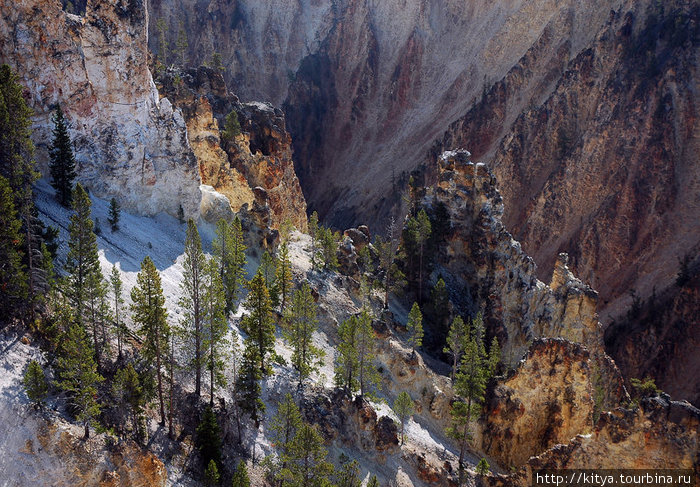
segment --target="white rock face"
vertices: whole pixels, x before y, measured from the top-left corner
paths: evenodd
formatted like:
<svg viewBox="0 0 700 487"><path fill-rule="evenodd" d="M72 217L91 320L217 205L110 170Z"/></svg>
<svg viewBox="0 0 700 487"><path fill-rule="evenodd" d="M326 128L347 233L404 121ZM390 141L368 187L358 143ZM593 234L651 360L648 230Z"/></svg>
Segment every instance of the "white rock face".
<svg viewBox="0 0 700 487"><path fill-rule="evenodd" d="M28 101L34 110L34 139L37 146L37 161L42 172L48 173L48 147L51 142L51 111L60 103L69 122L77 160L79 181L101 197L116 197L125 208L147 216L164 211L176 215L181 205L186 216L197 216L201 197L198 164L187 140L185 123L179 110L175 110L167 99L160 100L147 65L147 13L143 0L89 0L84 17L67 14L60 8L60 2L45 0L0 0L3 15L0 21L0 62L10 64L18 73L27 90Z"/></svg>

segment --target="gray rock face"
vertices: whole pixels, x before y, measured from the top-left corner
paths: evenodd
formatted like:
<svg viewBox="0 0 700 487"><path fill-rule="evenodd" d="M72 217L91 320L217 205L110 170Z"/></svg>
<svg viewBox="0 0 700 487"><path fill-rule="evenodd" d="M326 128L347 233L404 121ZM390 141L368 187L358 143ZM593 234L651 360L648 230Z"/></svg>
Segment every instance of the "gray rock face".
<svg viewBox="0 0 700 487"><path fill-rule="evenodd" d="M181 206L186 216L197 216L200 209L200 178L197 161L188 143L185 122L179 110L174 110L168 99L160 99L148 68L147 28L148 18L145 3L140 1L89 0L83 17L65 13L59 2L43 0L0 1L3 15L0 21L0 62L7 63L15 69L26 87L29 104L34 110L34 139L37 146L37 160L42 173L48 174L48 147L51 142L51 113L57 104L61 104L67 118L78 164L78 180L100 197L115 196L126 209L146 216L165 211L175 216Z"/></svg>

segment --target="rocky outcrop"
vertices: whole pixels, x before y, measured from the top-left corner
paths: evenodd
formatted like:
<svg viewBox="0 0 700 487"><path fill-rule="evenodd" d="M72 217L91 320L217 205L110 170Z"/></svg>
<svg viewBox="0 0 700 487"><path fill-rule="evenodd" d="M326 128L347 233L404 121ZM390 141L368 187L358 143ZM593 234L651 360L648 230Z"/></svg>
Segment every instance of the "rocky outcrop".
<svg viewBox="0 0 700 487"><path fill-rule="evenodd" d="M444 234L436 270L450 282L455 300L467 308L484 310L484 316L493 335L498 336L507 363L511 365L517 362L531 341L538 337L561 337L584 345L592 352L602 352L602 332L596 315L597 293L573 276L568 269L566 254L560 256L549 287L536 278L536 265L507 231L502 221L504 206L493 175L487 165L470 163L469 152L461 150L444 152L438 159L438 183L428 188L422 200L423 205L432 211L439 206L445 209L449 222L449 230Z"/></svg>
<svg viewBox="0 0 700 487"><path fill-rule="evenodd" d="M62 11L60 2L44 0L2 0L0 4L3 14L0 24L0 62L8 63L17 71L26 89L27 99L34 112L33 137L37 147L37 159L42 172L47 176L47 149L52 137L51 113L57 104L61 105L68 121L78 164L78 180L100 197L117 197L123 207L140 214L151 215L164 211L176 216L181 206L186 216L195 216L199 213L200 195L200 178L196 159L188 143L184 118L167 99L160 99L148 68L147 28L148 20L145 2L138 0L127 2L120 0L88 0L84 16L76 16Z"/></svg>
<svg viewBox="0 0 700 487"><path fill-rule="evenodd" d="M590 433L597 418L603 410L618 406L624 400L628 400L621 376L612 362L595 359L584 347L562 339L537 339L529 350L527 355L515 371L505 379L497 383L487 396L487 403L477 431L477 443L482 451L505 468L520 467L531 457L540 454L556 444L566 444L577 435Z"/></svg>
<svg viewBox="0 0 700 487"><path fill-rule="evenodd" d="M526 466L510 476L491 476L485 479L484 484L492 486L532 486L533 473L545 469L687 469L694 471L696 480L700 472L700 436L700 411L686 402L674 402L663 396L644 399L638 408L632 409L619 408L603 414L592 433L587 435L579 435L566 445L558 445L539 456L530 459Z"/></svg>
<svg viewBox="0 0 700 487"><path fill-rule="evenodd" d="M236 96L228 92L223 78L220 72L210 68L201 67L182 73L176 70L170 70L159 77L162 89L178 108L182 109L187 127L189 140L199 163L202 182L226 197L230 203L232 213L238 213L244 207L251 208L255 199L253 188L260 187L264 189L271 210L270 227L277 229L287 220L302 232L307 229L306 204L294 168L290 135L285 129L285 121L282 112L265 103L240 103ZM235 111L242 133L226 139L222 133L226 116Z"/></svg>

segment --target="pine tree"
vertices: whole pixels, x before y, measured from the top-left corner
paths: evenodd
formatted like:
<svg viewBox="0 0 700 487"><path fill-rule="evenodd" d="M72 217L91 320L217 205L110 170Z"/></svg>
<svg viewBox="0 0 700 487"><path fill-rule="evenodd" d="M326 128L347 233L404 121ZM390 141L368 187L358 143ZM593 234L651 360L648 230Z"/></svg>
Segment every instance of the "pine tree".
<svg viewBox="0 0 700 487"><path fill-rule="evenodd" d="M216 237L212 243L215 257L218 261L226 299L226 309L227 313L232 311L244 284L246 258L245 253L246 248L244 240L240 221L237 216L231 224L222 219L217 223L216 230Z"/></svg>
<svg viewBox="0 0 700 487"><path fill-rule="evenodd" d="M187 34L183 23L181 21L176 42L176 47L181 59L181 67L184 68L185 64L187 49L189 47L187 38Z"/></svg>
<svg viewBox="0 0 700 487"><path fill-rule="evenodd" d="M262 274L258 272L248 285L249 293L244 307L249 310L249 314L243 316L241 322L242 328L248 336L246 340L246 349L249 343L257 348L256 356L259 361L259 371L262 378L270 374L271 370L268 363L268 358L274 354L275 338L275 330L270 299Z"/></svg>
<svg viewBox="0 0 700 487"><path fill-rule="evenodd" d="M23 382L28 398L34 403L36 407L41 407L48 392L48 385L43 368L36 360L32 360L28 365L23 378Z"/></svg>
<svg viewBox="0 0 700 487"><path fill-rule="evenodd" d="M233 475L232 480L232 487L251 487L250 479L249 478L246 465L244 461L240 460Z"/></svg>
<svg viewBox="0 0 700 487"><path fill-rule="evenodd" d="M224 140L231 142L241 133L241 127L239 121L237 112L235 110L231 110L225 118L224 124L224 128L221 133Z"/></svg>
<svg viewBox="0 0 700 487"><path fill-rule="evenodd" d="M311 238L311 262L312 270L315 270L319 266L320 260L318 255L319 239L319 224L318 215L315 210L311 215L309 219L309 234Z"/></svg>
<svg viewBox="0 0 700 487"><path fill-rule="evenodd" d="M377 475L372 475L370 479L367 484L367 487L379 487L379 482L376 476Z"/></svg>
<svg viewBox="0 0 700 487"><path fill-rule="evenodd" d="M319 348L313 345L312 334L317 329L316 306L308 283L304 283L301 288L294 293L291 304L285 315L283 334L293 349L292 360L292 365L299 375L299 386L312 373L317 372L325 353Z"/></svg>
<svg viewBox="0 0 700 487"><path fill-rule="evenodd" d="M198 398L201 393L201 377L204 360L203 325L202 326L204 283L203 277L205 264L205 256L202 249L201 239L198 230L194 221L190 218L187 222L187 230L185 244L185 254L183 278L181 285L182 295L179 302L184 311L178 332L184 343L190 369L195 372L195 394Z"/></svg>
<svg viewBox="0 0 700 487"><path fill-rule="evenodd" d="M241 416L239 405L240 398L239 389L239 382L241 366L241 353L239 347L239 342L237 333L234 331L231 336L231 353L230 357L231 381L233 385L233 389L231 392L231 400L233 407L236 420L239 444L242 441Z"/></svg>
<svg viewBox="0 0 700 487"><path fill-rule="evenodd" d="M21 231L24 250L22 254L24 268L26 273L16 275L26 280L27 297L22 308L15 309L16 313L4 316L8 321L14 318L23 318L27 315L33 322L35 307L43 297L40 282L44 267L42 263L43 253L41 248L40 221L37 217L32 194L32 185L39 176L34 163L34 146L31 140L32 112L28 106L23 95L24 88L19 84L19 78L8 65L4 64L0 67L0 176L6 179L10 186L13 203L17 216L22 223Z"/></svg>
<svg viewBox="0 0 700 487"><path fill-rule="evenodd" d="M454 383L457 370L457 367L469 339L469 330L461 316L456 316L451 326L443 352L451 355L453 360L452 365L452 371L451 378Z"/></svg>
<svg viewBox="0 0 700 487"><path fill-rule="evenodd" d="M319 234L319 241L321 248L321 253L324 269L333 271L337 270L339 265L337 257L337 243L336 238L332 231L328 228L320 227L317 233Z"/></svg>
<svg viewBox="0 0 700 487"><path fill-rule="evenodd" d="M405 421L412 416L414 412L414 402L406 391L402 391L397 397L394 402L393 409L400 421L401 425L401 444L403 444L405 439L404 434Z"/></svg>
<svg viewBox="0 0 700 487"><path fill-rule="evenodd" d="M204 485L210 487L218 486L220 481L220 477L219 470L215 461L214 460L210 460L205 471L205 478Z"/></svg>
<svg viewBox="0 0 700 487"><path fill-rule="evenodd" d="M60 379L56 384L69 395L71 404L78 410L76 419L84 424L85 431L84 438L89 438L89 425L100 415L101 405L97 399L98 392L97 387L104 379L98 372L88 337L80 324L74 322L69 328L62 341L60 353L58 359L58 370Z"/></svg>
<svg viewBox="0 0 700 487"><path fill-rule="evenodd" d="M330 478L333 473L333 466L326 461L327 452L323 445L323 439L315 426L302 423L289 447L289 454L284 457L286 467L281 473L284 487L330 487Z"/></svg>
<svg viewBox="0 0 700 487"><path fill-rule="evenodd" d="M159 18L156 24L156 28L159 34L158 37L158 43L159 47L158 52L158 56L160 61L163 65L167 65L168 51L167 30L167 24L163 18Z"/></svg>
<svg viewBox="0 0 700 487"><path fill-rule="evenodd" d="M69 250L65 268L68 274L67 279L67 290L72 304L76 311L76 317L79 323L88 327L92 332L94 352L99 366L102 349L103 340L100 333L107 317L104 300L106 293L106 288L99 261L96 235L93 231L93 222L91 218L91 202L89 196L79 183L75 187L72 200L74 212L70 219L68 244Z"/></svg>
<svg viewBox="0 0 700 487"><path fill-rule="evenodd" d="M131 362L125 367L120 369L116 372L112 386L112 391L119 412L127 410L131 418L132 427L136 437L140 438L139 427L140 420L146 401L146 395L139 376Z"/></svg>
<svg viewBox="0 0 700 487"><path fill-rule="evenodd" d="M430 220L426 212L422 209L418 214L417 219L417 224L415 236L415 240L419 248L419 272L418 283L419 287L418 298L419 302L422 302L423 263L425 246L431 234L431 225Z"/></svg>
<svg viewBox="0 0 700 487"><path fill-rule="evenodd" d="M200 422L197 428L197 441L198 447L201 453L204 465L208 465L211 460L219 466L221 463L221 448L222 446L221 431L217 418L212 407L207 406Z"/></svg>
<svg viewBox="0 0 700 487"><path fill-rule="evenodd" d="M362 478L360 474L360 468L359 463L355 460L349 461L349 458L343 454L341 454L340 462L341 464L341 469L336 472L335 487L362 487Z"/></svg>
<svg viewBox="0 0 700 487"><path fill-rule="evenodd" d="M488 377L490 378L494 376L498 370L498 366L501 360L501 352L499 344L497 338L494 336L491 343L488 354Z"/></svg>
<svg viewBox="0 0 700 487"><path fill-rule="evenodd" d="M449 430L450 435L460 442L460 452L459 461L461 478L464 466L464 460L467 448L467 444L470 438L470 423L478 417L484 398L488 372L484 359L484 355L480 350L484 347L478 343L478 334L477 330L472 330L471 337L467 343L454 386L455 394L464 400L454 402L452 410L453 427Z"/></svg>
<svg viewBox="0 0 700 487"><path fill-rule="evenodd" d="M119 224L121 213L121 207L115 198L111 198L110 202L108 218L108 222L110 225L111 231L114 232L119 229Z"/></svg>
<svg viewBox="0 0 700 487"><path fill-rule="evenodd" d="M27 277L22 260L22 251L23 243L21 233L21 223L16 212L9 183L4 177L0 176L0 316L9 322L12 317L18 317L27 296Z"/></svg>
<svg viewBox="0 0 700 487"><path fill-rule="evenodd" d="M423 331L422 321L423 317L418 303L414 302L414 303L408 316L407 329L409 336L408 342L414 352L416 348L418 348L422 345Z"/></svg>
<svg viewBox="0 0 700 487"><path fill-rule="evenodd" d="M277 404L277 412L273 417L269 426L270 436L281 460L280 465L274 465L274 476L282 483L283 479L278 473L284 471L287 467L286 461L291 453L290 446L297 432L303 423L299 409L292 397L288 392L282 401Z"/></svg>
<svg viewBox="0 0 700 487"><path fill-rule="evenodd" d="M390 292L398 292L402 291L406 284L405 277L395 262L397 257L399 244L395 220L392 218L391 222L387 229L387 239L383 240L379 235L376 240L376 246L379 256L379 267L382 273L381 281L384 294L384 308L388 310L388 300Z"/></svg>
<svg viewBox="0 0 700 487"><path fill-rule="evenodd" d="M278 264L277 259L270 251L264 251L261 259L261 263L258 271L262 274L266 288L270 297L272 307L275 308L279 305L279 293L276 285L277 265Z"/></svg>
<svg viewBox="0 0 700 487"><path fill-rule="evenodd" d="M137 285L131 290L132 310L134 322L140 325L139 333L143 340L143 354L155 371L157 379L157 389L161 421L161 425L165 425L165 406L163 390L163 377L170 335L170 329L167 322L167 314L160 276L152 260L147 256L141 264L141 269L137 276Z"/></svg>
<svg viewBox="0 0 700 487"><path fill-rule="evenodd" d="M49 166L52 179L52 185L55 189L57 199L62 205L67 206L71 204L73 185L76 175L75 169L76 163L69 134L63 112L59 104L57 108L52 120L54 124L53 135L53 140L50 150L50 161Z"/></svg>
<svg viewBox="0 0 700 487"><path fill-rule="evenodd" d="M288 246L286 242L285 242L280 245L275 276L275 286L280 298L280 310L283 311L287 302L287 299L291 292L293 284L292 279L291 263Z"/></svg>
<svg viewBox="0 0 700 487"><path fill-rule="evenodd" d="M359 387L361 396L380 384L380 376L374 363L375 357L376 337L371 323L372 319L367 309L363 308L360 314L351 317L340 325L338 331L340 341L335 369L335 381L338 386L345 388L348 392L352 392Z"/></svg>
<svg viewBox="0 0 700 487"><path fill-rule="evenodd" d="M210 407L214 406L214 397L215 385L225 385L224 371L228 356L229 342L226 337L228 330L228 324L225 313L226 305L224 290L217 263L214 259L210 259L205 266L203 280L204 278L203 301L204 306L203 313L203 348L206 352L206 367L210 374Z"/></svg>
<svg viewBox="0 0 700 487"><path fill-rule="evenodd" d="M238 404L240 409L244 412L248 413L258 428L266 408L264 403L261 398L262 390L260 385L260 381L263 377L259 364L258 350L254 342L246 339L245 348L242 357L240 372L237 385L238 395Z"/></svg>
<svg viewBox="0 0 700 487"><path fill-rule="evenodd" d="M120 360L122 358L124 338L127 330L121 319L121 310L124 303L123 294L123 283L121 277L121 273L114 263L109 278L110 290L112 295L114 310L114 320L115 334L117 338L118 356Z"/></svg>
<svg viewBox="0 0 700 487"><path fill-rule="evenodd" d="M442 344L449 332L450 304L449 292L443 278L440 276L431 292L430 301L430 305L426 314L426 319L432 326L433 333L432 334L434 343Z"/></svg>

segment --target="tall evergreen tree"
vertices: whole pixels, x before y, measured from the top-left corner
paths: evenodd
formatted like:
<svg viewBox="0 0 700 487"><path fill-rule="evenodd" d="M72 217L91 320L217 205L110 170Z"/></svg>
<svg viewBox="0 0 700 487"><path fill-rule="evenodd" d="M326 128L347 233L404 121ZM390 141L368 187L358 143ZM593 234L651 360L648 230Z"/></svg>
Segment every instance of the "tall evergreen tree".
<svg viewBox="0 0 700 487"><path fill-rule="evenodd" d="M126 332L126 328L122 321L121 311L124 303L123 294L123 285L120 270L113 264L109 279L110 291L112 295L112 301L114 308L113 314L114 320L115 334L117 338L118 356L121 360L123 351L123 344Z"/></svg>
<svg viewBox="0 0 700 487"><path fill-rule="evenodd" d="M205 470L204 481L204 485L208 487L214 487L219 485L220 479L220 475L219 470L215 461L214 460L210 460Z"/></svg>
<svg viewBox="0 0 700 487"><path fill-rule="evenodd" d="M210 374L210 407L214 406L214 399L215 385L225 385L224 369L229 355L229 342L226 336L228 331L228 322L226 318L226 303L223 285L216 260L212 258L205 265L204 273L203 314L203 347L206 352L206 367Z"/></svg>
<svg viewBox="0 0 700 487"><path fill-rule="evenodd" d="M488 354L488 378L493 377L496 373L498 369L498 366L501 360L501 352L497 337L494 336L491 342Z"/></svg>
<svg viewBox="0 0 700 487"><path fill-rule="evenodd" d="M214 461L217 465L221 465L221 450L222 444L221 429L216 416L212 407L207 406L204 412L201 420L197 428L197 441L198 447L202 455L204 465L208 465L210 461Z"/></svg>
<svg viewBox="0 0 700 487"><path fill-rule="evenodd" d="M240 371L237 384L238 398L238 404L240 409L244 412L248 413L258 428L266 409L265 405L261 398L262 390L260 383L263 377L259 363L258 350L255 343L250 340L246 340L241 362Z"/></svg>
<svg viewBox="0 0 700 487"><path fill-rule="evenodd" d="M318 371L325 353L313 344L312 335L317 328L316 306L308 283L304 283L301 288L294 293L291 304L285 315L283 334L293 349L292 360L292 365L299 375L299 385L314 372Z"/></svg>
<svg viewBox="0 0 700 487"><path fill-rule="evenodd" d="M321 226L317 232L319 239L322 260L324 269L333 271L337 270L339 265L337 257L337 243L336 238L332 230Z"/></svg>
<svg viewBox="0 0 700 487"><path fill-rule="evenodd" d="M288 246L286 242L283 242L280 246L278 255L275 279L275 285L280 301L280 310L284 311L288 298L291 293L293 284L292 279L291 263Z"/></svg>
<svg viewBox="0 0 700 487"><path fill-rule="evenodd" d="M22 224L23 245L24 249L22 256L26 273L21 277L26 278L27 298L26 307L29 318L33 320L35 307L42 297L42 289L38 282L42 276L42 256L40 227L33 201L32 186L39 176L33 159L34 147L31 140L32 110L28 107L23 94L24 89L19 83L19 79L9 66L4 64L0 68L0 175L6 179L10 186L15 210ZM25 318L19 315L14 317Z"/></svg>
<svg viewBox="0 0 700 487"><path fill-rule="evenodd" d="M312 270L315 270L319 265L320 260L318 255L319 249L319 224L318 215L315 210L311 215L309 219L309 234L311 238L311 262Z"/></svg>
<svg viewBox="0 0 700 487"><path fill-rule="evenodd" d="M230 358L231 382L233 385L233 389L231 392L231 401L233 406L236 423L239 443L242 441L241 416L239 404L240 400L239 381L241 370L241 352L239 348L239 342L237 333L234 331L231 336L231 353Z"/></svg>
<svg viewBox="0 0 700 487"><path fill-rule="evenodd" d="M362 478L360 474L360 468L359 463L355 460L350 461L348 457L341 453L340 462L340 470L336 470L335 481L335 487L362 487Z"/></svg>
<svg viewBox="0 0 700 487"><path fill-rule="evenodd" d="M406 391L401 391L394 402L393 409L400 421L401 425L401 444L403 444L405 439L404 432L405 422L414 414L414 402Z"/></svg>
<svg viewBox="0 0 700 487"><path fill-rule="evenodd" d="M431 222L426 212L422 209L418 214L416 221L418 222L415 231L415 240L419 248L419 272L418 283L419 287L418 300L421 304L422 302L423 265L425 246L431 234Z"/></svg>
<svg viewBox="0 0 700 487"><path fill-rule="evenodd" d="M387 229L387 237L385 241L379 235L376 240L376 246L379 256L379 266L381 273L381 283L384 294L384 308L388 310L388 300L390 292L399 292L406 286L405 276L396 264L396 260L398 253L399 242L395 220L392 218L391 222Z"/></svg>
<svg viewBox="0 0 700 487"><path fill-rule="evenodd" d="M13 317L18 317L27 296L27 277L22 260L22 253L23 241L21 233L21 223L16 212L9 183L4 177L0 176L0 306L0 314L2 320L9 320Z"/></svg>
<svg viewBox="0 0 700 487"><path fill-rule="evenodd" d="M167 314L160 276L152 260L147 256L141 264L141 269L137 276L137 283L131 292L133 320L140 326L139 333L143 340L143 354L151 366L155 368L161 425L165 425L165 405L163 389L163 376L165 372L166 360L170 335L170 329L167 322Z"/></svg>
<svg viewBox="0 0 700 487"><path fill-rule="evenodd" d="M111 198L110 202L108 218L108 222L110 225L111 231L114 232L119 229L119 223L121 215L121 207L115 198Z"/></svg>
<svg viewBox="0 0 700 487"><path fill-rule="evenodd" d="M414 302L408 316L407 329L409 335L408 342L413 351L421 346L424 333L422 323L423 317L418 303Z"/></svg>
<svg viewBox="0 0 700 487"><path fill-rule="evenodd" d="M372 325L372 319L367 309L363 308L360 314L351 317L340 325L338 331L340 342L335 370L335 383L352 393L358 387L362 395L379 385L380 379L375 363L376 337Z"/></svg>
<svg viewBox="0 0 700 487"><path fill-rule="evenodd" d="M216 236L212 244L214 252L219 264L221 277L223 283L226 300L226 309L227 313L233 310L236 301L243 288L244 283L246 258L245 253L246 248L244 240L240 221L237 216L231 224L223 219L219 220L216 227Z"/></svg>
<svg viewBox="0 0 700 487"><path fill-rule="evenodd" d="M69 395L70 401L77 411L76 419L84 424L85 431L84 438L89 438L89 425L100 415L101 405L97 399L98 393L97 386L105 380L97 371L97 367L93 357L93 352L86 334L82 326L78 323L73 323L69 328L62 341L58 362L59 379L57 385Z"/></svg>
<svg viewBox="0 0 700 487"><path fill-rule="evenodd" d="M457 367L461 358L469 338L469 330L461 316L456 316L452 323L443 352L452 356L452 369L451 378L454 382L457 371Z"/></svg>
<svg viewBox="0 0 700 487"><path fill-rule="evenodd" d="M132 363L129 363L126 367L120 368L116 373L112 385L112 391L119 411L128 411L128 415L131 419L132 428L137 438L140 438L139 426L146 401L146 394L142 385L141 380ZM123 423L120 423L120 427L123 433Z"/></svg>
<svg viewBox="0 0 700 487"><path fill-rule="evenodd" d="M186 353L189 359L189 367L195 372L195 394L198 398L201 393L201 377L204 359L203 327L202 323L203 307L205 256L202 249L201 239L195 222L191 218L187 222L187 230L185 244L185 254L183 278L181 282L182 295L179 302L184 311L183 317L178 331L184 343Z"/></svg>
<svg viewBox="0 0 700 487"><path fill-rule="evenodd" d="M281 473L284 487L331 487L330 479L333 473L333 465L326 461L327 452L323 445L323 439L315 426L307 424L302 424L289 446L289 454L285 456L286 467Z"/></svg>
<svg viewBox="0 0 700 487"><path fill-rule="evenodd" d="M257 271L262 274L264 282L269 294L272 307L275 308L279 305L279 295L276 283L277 269L278 262L276 256L269 251L264 251L261 259L261 263Z"/></svg>
<svg viewBox="0 0 700 487"><path fill-rule="evenodd" d="M277 412L272 419L269 428L272 440L278 453L281 463L272 465L274 478L282 485L284 478L279 474L287 468L286 462L291 452L290 446L298 430L303 423L299 409L292 397L288 392L282 401L277 404Z"/></svg>
<svg viewBox="0 0 700 487"><path fill-rule="evenodd" d="M351 393L357 389L358 382L357 377L358 361L357 338L357 323L358 319L355 315L339 324L338 331L339 343L337 349L338 353L336 357L335 370L335 384L339 387L345 388L346 392Z"/></svg>
<svg viewBox="0 0 700 487"><path fill-rule="evenodd" d="M50 161L49 166L52 179L52 185L56 191L56 198L62 205L67 206L71 204L73 185L76 175L76 163L69 134L63 112L59 104L54 114L52 120L54 124L53 135L53 141L49 151L50 155Z"/></svg>
<svg viewBox="0 0 700 487"><path fill-rule="evenodd" d="M253 344L257 349L256 357L259 361L258 365L261 377L269 375L271 370L268 363L268 358L274 354L275 338L275 326L273 320L270 298L262 275L259 271L248 284L249 293L244 306L250 312L242 317L241 323L242 328L248 336L246 340L246 350L248 347L248 343Z"/></svg>

